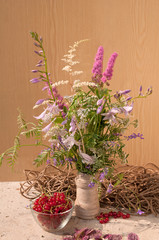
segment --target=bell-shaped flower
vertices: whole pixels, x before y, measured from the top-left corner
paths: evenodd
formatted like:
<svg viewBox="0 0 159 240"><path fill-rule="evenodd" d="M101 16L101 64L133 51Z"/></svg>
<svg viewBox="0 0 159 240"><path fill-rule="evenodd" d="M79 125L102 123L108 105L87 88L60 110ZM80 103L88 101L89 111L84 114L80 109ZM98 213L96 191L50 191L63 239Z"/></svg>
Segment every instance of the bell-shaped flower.
<svg viewBox="0 0 159 240"><path fill-rule="evenodd" d="M40 105L46 100L44 99L40 99L34 104L36 105Z"/></svg>
<svg viewBox="0 0 159 240"><path fill-rule="evenodd" d="M101 113L103 108L103 105L102 105L100 106L99 106L97 110L97 114Z"/></svg>
<svg viewBox="0 0 159 240"><path fill-rule="evenodd" d="M38 116L34 116L34 118L39 119L43 119L46 113L47 109L47 108Z"/></svg>
<svg viewBox="0 0 159 240"><path fill-rule="evenodd" d="M103 116L104 116L103 120L109 120L110 124L112 125L114 123L118 123L118 122L115 116L116 114L121 113L121 110L118 108L112 108L109 112L101 114Z"/></svg>
<svg viewBox="0 0 159 240"><path fill-rule="evenodd" d="M52 124L52 123L53 122L49 123L46 127L41 130L44 132L48 132Z"/></svg>
<svg viewBox="0 0 159 240"><path fill-rule="evenodd" d="M133 102L131 105L127 105L121 108L121 110L124 114L125 112L126 117L133 109Z"/></svg>
<svg viewBox="0 0 159 240"><path fill-rule="evenodd" d="M82 152L79 146L79 154L82 159L82 162L90 165L94 164L95 160L93 156L89 156L88 154Z"/></svg>
<svg viewBox="0 0 159 240"><path fill-rule="evenodd" d="M76 130L76 126L75 117L73 116L71 120L70 125L69 132L75 132Z"/></svg>
<svg viewBox="0 0 159 240"><path fill-rule="evenodd" d="M111 193L113 189L113 185L110 183L107 189L107 193Z"/></svg>
<svg viewBox="0 0 159 240"><path fill-rule="evenodd" d="M97 106L98 106L102 105L103 101L103 97L97 101Z"/></svg>
<svg viewBox="0 0 159 240"><path fill-rule="evenodd" d="M79 144L74 138L74 134L71 134L71 135L67 137L67 138L62 140L64 145L66 146L64 147L66 147L70 150L73 146L74 145L80 146L79 145Z"/></svg>
<svg viewBox="0 0 159 240"><path fill-rule="evenodd" d="M41 81L41 80L38 79L38 78L34 78L29 81L32 83L37 83Z"/></svg>
<svg viewBox="0 0 159 240"><path fill-rule="evenodd" d="M67 124L68 119L66 119L60 124L64 125Z"/></svg>
<svg viewBox="0 0 159 240"><path fill-rule="evenodd" d="M48 111L54 115L58 115L60 111L59 106L58 108L58 104L57 106L55 102L53 105L49 105L47 108Z"/></svg>

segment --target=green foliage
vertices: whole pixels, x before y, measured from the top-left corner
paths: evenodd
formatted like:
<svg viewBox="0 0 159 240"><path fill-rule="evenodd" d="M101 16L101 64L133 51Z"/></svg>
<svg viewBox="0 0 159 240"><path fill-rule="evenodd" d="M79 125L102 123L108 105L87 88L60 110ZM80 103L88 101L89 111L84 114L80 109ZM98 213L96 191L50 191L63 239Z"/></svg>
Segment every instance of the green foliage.
<svg viewBox="0 0 159 240"><path fill-rule="evenodd" d="M42 150L42 153L38 155L36 159L35 158L34 162L36 165L38 167L45 163L46 163L47 160L49 155L49 152L44 150L43 152Z"/></svg>

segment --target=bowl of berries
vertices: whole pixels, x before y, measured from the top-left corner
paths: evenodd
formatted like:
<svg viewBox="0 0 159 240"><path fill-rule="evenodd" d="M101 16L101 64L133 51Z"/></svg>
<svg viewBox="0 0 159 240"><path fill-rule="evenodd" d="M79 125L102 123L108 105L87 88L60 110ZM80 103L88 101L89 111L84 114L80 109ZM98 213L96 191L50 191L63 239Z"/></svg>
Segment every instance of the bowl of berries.
<svg viewBox="0 0 159 240"><path fill-rule="evenodd" d="M55 193L51 196L49 196L45 194L43 194L39 197L30 203L30 208L33 216L35 220L38 224L41 227L46 231L51 232L55 232L60 230L66 226L71 217L73 212L74 204L72 200L70 198L66 197L64 193Z"/></svg>

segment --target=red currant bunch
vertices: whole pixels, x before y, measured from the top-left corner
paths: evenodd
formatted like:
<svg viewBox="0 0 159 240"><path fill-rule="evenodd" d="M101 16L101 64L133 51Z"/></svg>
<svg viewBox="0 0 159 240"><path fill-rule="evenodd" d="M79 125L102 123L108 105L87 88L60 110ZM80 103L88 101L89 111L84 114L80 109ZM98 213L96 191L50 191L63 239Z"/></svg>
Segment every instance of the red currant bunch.
<svg viewBox="0 0 159 240"><path fill-rule="evenodd" d="M95 218L102 224L109 222L109 218L112 217L116 219L117 218L123 217L121 218L125 219L130 218L130 214L125 214L119 211L117 212L109 211L111 212L105 213L101 212L100 215L99 215Z"/></svg>
<svg viewBox="0 0 159 240"><path fill-rule="evenodd" d="M66 219L69 214L69 210L72 208L72 204L71 200L66 197L64 193L58 193L56 192L52 195L54 196L47 196L46 194L42 194L39 198L36 199L33 205L32 209L38 213L37 218L40 223L45 230L50 231L51 229L55 229L59 228L60 225L64 219Z"/></svg>

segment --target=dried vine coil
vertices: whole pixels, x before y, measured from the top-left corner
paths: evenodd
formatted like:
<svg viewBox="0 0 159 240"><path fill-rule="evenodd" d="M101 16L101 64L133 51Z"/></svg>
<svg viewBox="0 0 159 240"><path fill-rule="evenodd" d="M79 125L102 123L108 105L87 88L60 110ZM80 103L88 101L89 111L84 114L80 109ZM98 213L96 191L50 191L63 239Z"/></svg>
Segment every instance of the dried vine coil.
<svg viewBox="0 0 159 240"><path fill-rule="evenodd" d="M140 208L146 215L151 213L155 215L159 214L159 169L156 165L148 163L145 167L137 166L125 166L120 171L120 168L116 169L116 173L114 174L114 178L111 183L114 184L118 179L118 174L123 174L123 178L119 184L113 188L111 193L107 193L107 189L109 184L109 180L105 180L102 184L102 195L100 200L104 205L118 208L118 207L126 209L132 213L136 213Z"/></svg>
<svg viewBox="0 0 159 240"><path fill-rule="evenodd" d="M25 174L26 180L24 183L20 183L20 193L25 197L29 199L34 199L40 195L41 193L45 193L49 195L51 195L55 192L64 192L74 200L75 200L76 190L75 181L75 177L76 175L69 170L62 170L50 164L45 167L45 169L40 172L39 171L25 170Z"/></svg>
<svg viewBox="0 0 159 240"><path fill-rule="evenodd" d="M113 188L111 193L107 193L107 191L110 180L105 179L101 186L101 191L100 202L102 206L107 207L123 208L128 211L133 213L137 212L139 208L147 214L151 213L155 215L159 214L159 169L155 164L150 163L143 167L139 166L131 166L127 165L123 167L115 169L113 178L110 183L113 185L118 181L118 176L122 174L123 178L121 179L119 184L114 187ZM75 180L76 174L71 171L66 169L62 170L50 164L49 163L42 172L37 171L25 170L26 181L23 183L21 183L20 189L20 193L25 197L29 199L33 199L37 197L42 193L46 193L50 195L55 192L66 192L74 201L76 196L76 189Z"/></svg>

